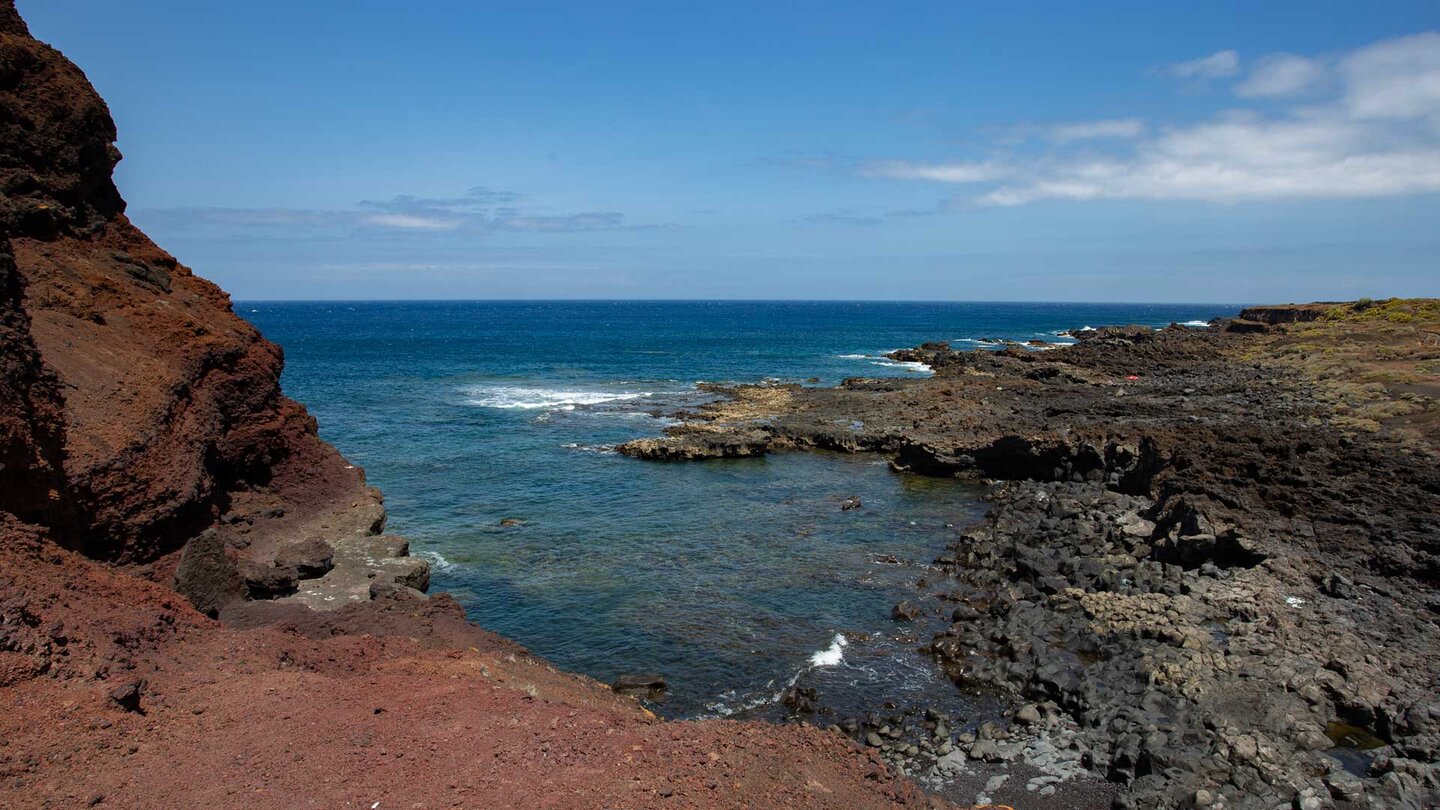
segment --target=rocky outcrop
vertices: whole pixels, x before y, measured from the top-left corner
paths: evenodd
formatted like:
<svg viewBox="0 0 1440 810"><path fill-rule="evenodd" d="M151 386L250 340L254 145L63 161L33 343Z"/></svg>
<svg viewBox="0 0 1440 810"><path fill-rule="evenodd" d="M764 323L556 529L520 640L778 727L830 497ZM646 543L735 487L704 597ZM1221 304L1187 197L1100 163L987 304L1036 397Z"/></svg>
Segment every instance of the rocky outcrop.
<svg viewBox="0 0 1440 810"><path fill-rule="evenodd" d="M227 294L190 271L131 225L110 174L120 158L110 112L78 68L53 49L33 39L9 3L0 8L0 264L0 326L7 348L0 360L0 508L47 531L56 541L95 559L148 564L171 554L223 518L233 529L224 550L244 595L274 597L298 592L300 580L325 577L330 571L290 558L315 554L361 564L354 577L403 566L408 584L424 584L423 561L382 564L384 549L403 550L405 543L367 544L363 553L344 550L384 526L378 494L364 487L363 474L317 438L315 420L280 391L281 351L233 312ZM213 572L193 596L210 611L229 588L216 590ZM214 557L210 541L183 567L182 588L197 582L198 560Z"/></svg>
<svg viewBox="0 0 1440 810"><path fill-rule="evenodd" d="M926 649L963 689L1013 694L1018 705L1010 729L994 725L941 740L895 739L864 723L841 727L904 768L944 783L1005 766L1042 771L1026 788L1036 794L1083 773L1125 786L1117 807L1324 807L1332 799L1361 807L1426 806L1440 799L1440 704L1436 704L1440 554L1440 433L1435 432L1433 333L1440 327L1433 302L1387 302L1374 330L1362 318L1256 331L1129 327L1089 330L1075 346L1048 351L958 351L938 342L891 355L935 367L930 380L848 381L834 389L806 388L744 419L710 420L722 405L650 442L654 454L673 444L725 445L727 434L770 436L766 452L820 446L883 451L897 471L938 476L967 476L993 483L987 519L962 531L935 562L946 574L932 580L934 603L896 605L897 620L942 610L953 619ZM1344 360L1312 375L1310 358L1317 345ZM1396 380L1393 394L1374 391L1377 370ZM824 693L806 696L806 706L824 706ZM1362 389L1368 398L1345 406Z"/></svg>
<svg viewBox="0 0 1440 810"><path fill-rule="evenodd" d="M1243 308L1239 315L1239 320L1270 325L1311 322L1320 320L1335 307L1343 306L1343 302L1313 302L1315 303L1260 306Z"/></svg>

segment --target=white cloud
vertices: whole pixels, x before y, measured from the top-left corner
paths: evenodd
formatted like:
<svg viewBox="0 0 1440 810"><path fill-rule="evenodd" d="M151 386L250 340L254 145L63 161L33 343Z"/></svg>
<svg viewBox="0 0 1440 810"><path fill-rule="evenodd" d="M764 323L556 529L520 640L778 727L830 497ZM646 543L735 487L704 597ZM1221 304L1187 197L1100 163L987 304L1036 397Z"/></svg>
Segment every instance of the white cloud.
<svg viewBox="0 0 1440 810"><path fill-rule="evenodd" d="M889 163L879 176L972 184L991 183L971 201L987 205L1018 205L1045 199L1076 200L1121 199L1231 202L1260 199L1364 198L1440 192L1440 34L1429 33L1381 42L1334 58L1334 82L1319 61L1286 54L1264 59L1234 90L1244 97L1276 99L1311 90L1307 103L1223 113L1201 123L1154 127L1149 135L1141 128L1123 149L1109 150L1101 158L1086 149L1066 148L1059 137L1054 151L1038 156L1019 150L984 163ZM1217 59L1221 54L1181 66L1195 76L1239 62L1231 51L1232 59Z"/></svg>
<svg viewBox="0 0 1440 810"><path fill-rule="evenodd" d="M898 179L916 179L950 183L974 183L996 180L1004 176L1004 172L997 167L987 163L961 163L921 164L902 161L885 161L866 165L860 172L866 176L883 177Z"/></svg>
<svg viewBox="0 0 1440 810"><path fill-rule="evenodd" d="M358 210L332 209L327 210L210 208L157 209L135 212L148 222L177 231L268 233L280 236L389 232L484 234L509 231L522 232L566 233L609 230L648 230L667 226L627 224L623 213L608 211L560 213L501 205L522 199L520 194L474 186L462 196L441 198L401 195L383 200L364 200L357 203Z"/></svg>
<svg viewBox="0 0 1440 810"><path fill-rule="evenodd" d="M1341 60L1340 69L1347 87L1345 101L1351 113L1360 118L1428 119L1434 123L1440 115L1440 33L1427 32L1417 35L1381 42L1354 52Z"/></svg>
<svg viewBox="0 0 1440 810"><path fill-rule="evenodd" d="M1059 143L1065 143L1081 140L1120 138L1136 138L1144 133L1144 125L1139 119L1129 118L1074 123L1058 125L1051 128L1049 135L1051 139Z"/></svg>
<svg viewBox="0 0 1440 810"><path fill-rule="evenodd" d="M1240 60L1237 52L1233 50L1224 50L1202 58L1170 65L1167 69L1168 73L1179 78L1208 79L1223 78L1236 75L1240 68Z"/></svg>
<svg viewBox="0 0 1440 810"><path fill-rule="evenodd" d="M1319 61L1291 54L1275 54L1261 59L1247 77L1236 86L1236 94L1247 98L1293 96L1311 89L1325 78L1326 70Z"/></svg>
<svg viewBox="0 0 1440 810"><path fill-rule="evenodd" d="M458 226L456 222L405 214L388 213L367 215L362 219L365 223L378 226L406 230L450 230Z"/></svg>

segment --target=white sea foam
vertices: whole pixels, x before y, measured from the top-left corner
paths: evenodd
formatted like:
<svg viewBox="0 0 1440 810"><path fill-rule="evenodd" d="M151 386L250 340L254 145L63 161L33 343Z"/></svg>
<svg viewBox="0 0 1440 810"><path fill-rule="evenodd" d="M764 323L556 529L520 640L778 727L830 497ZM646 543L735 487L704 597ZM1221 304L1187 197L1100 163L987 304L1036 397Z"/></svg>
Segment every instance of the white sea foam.
<svg viewBox="0 0 1440 810"><path fill-rule="evenodd" d="M421 551L416 555L429 562L433 569L442 572L449 572L456 569L456 565L448 560L438 552L432 551Z"/></svg>
<svg viewBox="0 0 1440 810"><path fill-rule="evenodd" d="M728 717L740 712L749 711L780 700L781 692L768 692L774 685L773 680L766 685L766 690L745 700L736 702L737 694L732 690L721 695L720 700L706 704L706 708L716 716L723 717Z"/></svg>
<svg viewBox="0 0 1440 810"><path fill-rule="evenodd" d="M843 660L844 648L848 643L846 637L842 634L837 633L833 638L830 646L823 650L816 651L809 659L812 668L824 667L837 665Z"/></svg>
<svg viewBox="0 0 1440 810"><path fill-rule="evenodd" d="M896 361L884 356L900 350L885 350L875 354L846 354L836 355L836 358L854 360L868 360L874 365L892 368L900 368L919 373L933 373L933 369L929 365L913 361Z"/></svg>
<svg viewBox="0 0 1440 810"><path fill-rule="evenodd" d="M886 367L901 368L918 373L933 373L933 369L927 364L916 361L899 361L885 359L872 361L872 364Z"/></svg>
<svg viewBox="0 0 1440 810"><path fill-rule="evenodd" d="M1211 326L1208 321L1200 320L1192 320L1181 323L1181 325L1189 327L1194 327L1203 328Z"/></svg>
<svg viewBox="0 0 1440 810"><path fill-rule="evenodd" d="M843 662L844 648L849 642L843 634L836 632L827 648L813 652L806 665L801 667L785 684L783 688L776 690L776 682L772 679L761 689L743 699L733 690L720 695L720 700L706 704L706 708L716 716L726 717L780 701L785 689L794 686L802 675L813 669L835 666Z"/></svg>
<svg viewBox="0 0 1440 810"><path fill-rule="evenodd" d="M607 444L601 444L593 445L571 442L560 445L562 448L572 450L578 452L586 452L607 455L616 453L615 445Z"/></svg>
<svg viewBox="0 0 1440 810"><path fill-rule="evenodd" d="M465 389L465 393L470 396L465 404L500 409L523 409L574 410L576 406L590 405L638 399L651 396L653 392L616 392L552 389L517 386L479 386Z"/></svg>

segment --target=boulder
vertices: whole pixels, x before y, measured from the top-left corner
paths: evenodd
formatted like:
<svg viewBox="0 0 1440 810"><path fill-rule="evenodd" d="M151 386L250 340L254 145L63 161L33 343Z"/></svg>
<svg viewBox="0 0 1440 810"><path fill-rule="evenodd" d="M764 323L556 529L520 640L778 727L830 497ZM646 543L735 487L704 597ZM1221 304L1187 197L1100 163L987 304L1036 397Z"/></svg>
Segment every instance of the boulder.
<svg viewBox="0 0 1440 810"><path fill-rule="evenodd" d="M612 690L618 693L631 694L641 693L652 696L662 693L668 689L668 685L664 677L657 674L625 674L616 677L611 683Z"/></svg>
<svg viewBox="0 0 1440 810"><path fill-rule="evenodd" d="M220 529L212 528L191 539L184 548L181 559L176 569L173 585L176 591L187 598L196 609L214 619L223 607L233 601L246 598L246 583L239 571L237 563Z"/></svg>
<svg viewBox="0 0 1440 810"><path fill-rule="evenodd" d="M311 537L283 547L276 555L276 564L282 567L294 567L299 578L313 578L323 575L333 567L334 550L330 544L316 537Z"/></svg>
<svg viewBox="0 0 1440 810"><path fill-rule="evenodd" d="M897 604L892 608L891 615L892 620L897 621L913 621L924 615L923 611L908 600L904 600Z"/></svg>

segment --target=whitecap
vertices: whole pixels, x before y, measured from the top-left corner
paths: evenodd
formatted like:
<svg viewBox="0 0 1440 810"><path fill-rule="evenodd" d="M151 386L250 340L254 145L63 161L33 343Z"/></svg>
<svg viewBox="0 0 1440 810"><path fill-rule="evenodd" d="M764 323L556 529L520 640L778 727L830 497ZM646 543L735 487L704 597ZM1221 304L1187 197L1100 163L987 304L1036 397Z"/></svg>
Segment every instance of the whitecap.
<svg viewBox="0 0 1440 810"><path fill-rule="evenodd" d="M633 400L651 396L653 392L644 391L616 392L553 389L516 386L478 386L465 389L465 393L471 397L464 402L469 405L501 409L524 409L573 410L578 406Z"/></svg>
<svg viewBox="0 0 1440 810"><path fill-rule="evenodd" d="M871 359L872 355L862 354L841 354L835 356L840 359L857 360L862 360Z"/></svg>
<svg viewBox="0 0 1440 810"><path fill-rule="evenodd" d="M1211 325L1208 321L1200 320L1191 320L1180 323L1182 326L1202 328L1207 328Z"/></svg>
<svg viewBox="0 0 1440 810"><path fill-rule="evenodd" d="M933 369L927 364L916 361L898 361L885 359L872 361L872 364L880 366L896 368L901 368L918 373L933 373Z"/></svg>
<svg viewBox="0 0 1440 810"><path fill-rule="evenodd" d="M837 665L843 660L844 647L849 643L843 634L837 633L833 638L830 645L826 649L817 651L809 659L811 668L827 667Z"/></svg>
<svg viewBox="0 0 1440 810"><path fill-rule="evenodd" d="M761 689L742 700L737 701L738 695L734 690L721 694L719 700L706 704L706 708L715 716L728 717L739 712L749 711L781 700L785 689L793 687L806 672L814 669L839 665L843 661L844 648L849 642L843 634L836 632L827 648L813 652L806 664L799 669L785 683L783 688L776 690L776 682L772 679Z"/></svg>
<svg viewBox="0 0 1440 810"><path fill-rule="evenodd" d="M458 567L438 552L428 550L419 552L417 555L428 562L434 570L447 573L455 570Z"/></svg>
<svg viewBox="0 0 1440 810"><path fill-rule="evenodd" d="M609 455L616 454L615 445L611 444L599 444L593 445L574 442L561 444L562 448L578 452L582 452Z"/></svg>

